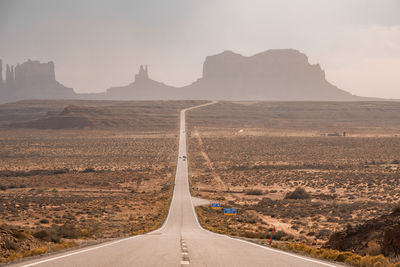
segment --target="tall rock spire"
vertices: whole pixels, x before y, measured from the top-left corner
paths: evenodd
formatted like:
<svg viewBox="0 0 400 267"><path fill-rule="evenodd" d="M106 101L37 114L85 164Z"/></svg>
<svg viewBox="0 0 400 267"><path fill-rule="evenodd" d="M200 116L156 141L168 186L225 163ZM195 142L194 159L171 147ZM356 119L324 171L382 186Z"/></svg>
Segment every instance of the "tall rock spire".
<svg viewBox="0 0 400 267"><path fill-rule="evenodd" d="M149 79L148 72L148 68L146 64L144 68L143 65L140 65L139 71L138 74L135 75L135 81L140 81L147 80Z"/></svg>
<svg viewBox="0 0 400 267"><path fill-rule="evenodd" d="M13 80L10 66L7 64L6 67L6 83L11 83Z"/></svg>
<svg viewBox="0 0 400 267"><path fill-rule="evenodd" d="M12 66L11 64L11 80L14 81L15 81L14 68L13 64Z"/></svg>

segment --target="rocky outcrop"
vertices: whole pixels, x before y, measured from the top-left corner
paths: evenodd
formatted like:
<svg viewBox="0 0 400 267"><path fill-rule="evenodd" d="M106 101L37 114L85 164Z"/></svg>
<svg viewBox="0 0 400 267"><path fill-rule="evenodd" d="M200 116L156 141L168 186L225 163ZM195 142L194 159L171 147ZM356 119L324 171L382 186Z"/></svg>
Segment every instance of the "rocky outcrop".
<svg viewBox="0 0 400 267"><path fill-rule="evenodd" d="M339 232L333 234L325 245L326 248L336 249L343 251L350 251L362 254L366 254L372 241L379 246L379 251L376 253L381 253L389 257L395 257L400 255L400 207L397 207L391 214L385 215L366 221L366 222L355 227L348 226L346 230Z"/></svg>
<svg viewBox="0 0 400 267"><path fill-rule="evenodd" d="M76 98L76 95L72 89L64 86L56 81L54 62L43 63L36 61L29 60L14 67L15 66L6 64L6 79L4 83L1 79L0 86L0 102L7 102L28 99L55 99Z"/></svg>

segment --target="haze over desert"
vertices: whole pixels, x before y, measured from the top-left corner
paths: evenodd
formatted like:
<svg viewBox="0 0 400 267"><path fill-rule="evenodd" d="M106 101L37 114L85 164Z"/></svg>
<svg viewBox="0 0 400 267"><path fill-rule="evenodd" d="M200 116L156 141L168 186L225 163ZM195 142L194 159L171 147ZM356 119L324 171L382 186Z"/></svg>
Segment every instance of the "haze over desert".
<svg viewBox="0 0 400 267"><path fill-rule="evenodd" d="M400 62L400 6L397 0L311 1L240 0L102 1L0 0L0 266L11 266L317 266L400 267L400 95L398 90Z"/></svg>

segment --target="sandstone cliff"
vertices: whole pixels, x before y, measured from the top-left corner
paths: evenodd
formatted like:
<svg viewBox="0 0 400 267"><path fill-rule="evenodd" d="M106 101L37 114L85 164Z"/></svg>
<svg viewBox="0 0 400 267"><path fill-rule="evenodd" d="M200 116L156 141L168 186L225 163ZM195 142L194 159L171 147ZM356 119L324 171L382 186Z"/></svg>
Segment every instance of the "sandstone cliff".
<svg viewBox="0 0 400 267"><path fill-rule="evenodd" d="M29 60L21 65L13 66L6 65L4 83L0 75L0 103L26 99L75 99L108 100L248 100L271 101L358 101L379 100L372 98L368 98L356 96L338 88L327 81L325 77L325 73L318 64L310 64L306 55L296 50L290 49L277 49L263 52L252 56L246 57L231 51L225 51L219 54L207 57L204 63L202 77L190 85L179 88L166 85L150 78L148 67L141 66L133 82L125 86L109 88L105 93L85 94L75 94L73 90L62 85L55 80L54 62L44 63ZM2 65L0 60L0 74Z"/></svg>
<svg viewBox="0 0 400 267"><path fill-rule="evenodd" d="M15 66L6 65L6 81L0 80L0 103L2 103L26 99L55 99L76 98L76 95L72 89L64 86L56 81L54 64L53 62L43 63L36 61L29 60L21 64Z"/></svg>
<svg viewBox="0 0 400 267"><path fill-rule="evenodd" d="M296 50L288 49L282 49L280 50L269 50L249 57L245 57L230 51L225 51L220 54L207 57L203 67L203 77L191 85L185 88L200 98L207 96L212 99L235 100L342 100L356 100L360 98L340 89L326 81L324 72L319 65L313 65L308 62L307 56Z"/></svg>
<svg viewBox="0 0 400 267"><path fill-rule="evenodd" d="M370 99L355 96L334 86L325 79L325 73L320 66L310 64L306 55L296 50L290 49L280 49L278 50L270 50L248 57L229 51L225 51L217 55L207 57L204 63L202 77L190 85L180 88L169 86L150 79L147 68L140 67L139 73L135 77L135 81L127 86L110 88L107 93L105 98L123 100L129 99L140 100L165 99L175 99L180 100L185 99L240 100L288 101L307 100L338 101L347 101L368 100Z"/></svg>

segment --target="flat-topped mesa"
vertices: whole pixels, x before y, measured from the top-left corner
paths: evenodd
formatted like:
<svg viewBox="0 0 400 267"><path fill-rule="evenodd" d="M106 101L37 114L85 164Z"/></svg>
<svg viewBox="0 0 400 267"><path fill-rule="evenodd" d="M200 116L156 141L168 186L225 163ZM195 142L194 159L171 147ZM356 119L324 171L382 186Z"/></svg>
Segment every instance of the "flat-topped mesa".
<svg viewBox="0 0 400 267"><path fill-rule="evenodd" d="M245 56L229 51L225 51L219 54L207 57L203 66L203 76L191 85L185 88L197 94L198 98L202 98L224 100L275 100L283 101L306 100L347 100L356 100L360 98L338 88L327 81L325 77L325 73L318 64L310 64L306 55L294 49L273 49L250 56Z"/></svg>
<svg viewBox="0 0 400 267"><path fill-rule="evenodd" d="M15 81L25 83L33 83L54 82L55 80L55 76L54 63L51 61L47 63L42 63L38 61L33 61L29 59L29 60L21 64L18 64L15 68Z"/></svg>
<svg viewBox="0 0 400 267"><path fill-rule="evenodd" d="M216 55L208 56L205 61L203 67L203 78L208 79L215 79L222 80L225 78L229 81L235 82L234 80L246 79L252 82L258 81L261 82L270 81L271 76L275 79L279 79L283 81L297 77L303 77L307 74L308 78L325 80L325 73L318 64L314 65L310 64L306 55L294 49L272 49L247 57L228 50Z"/></svg>
<svg viewBox="0 0 400 267"><path fill-rule="evenodd" d="M135 75L135 82L144 81L149 80L148 71L148 67L146 64L144 68L143 65L140 65L140 68L138 74Z"/></svg>

